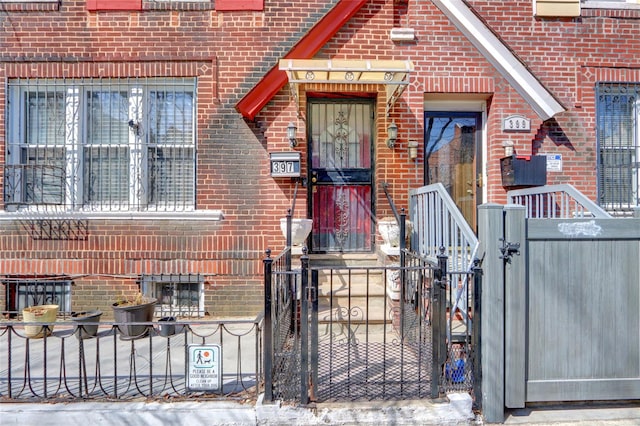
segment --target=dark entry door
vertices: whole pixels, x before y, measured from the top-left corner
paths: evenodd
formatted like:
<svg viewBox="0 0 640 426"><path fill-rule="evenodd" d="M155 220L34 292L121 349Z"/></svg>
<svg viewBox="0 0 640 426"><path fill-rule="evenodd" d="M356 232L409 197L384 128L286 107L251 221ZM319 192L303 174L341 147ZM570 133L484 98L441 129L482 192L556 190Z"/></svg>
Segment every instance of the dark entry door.
<svg viewBox="0 0 640 426"><path fill-rule="evenodd" d="M436 183L442 183L449 193L472 229L476 230L476 208L481 202L482 192L481 165L481 114L476 112L425 112L425 185Z"/></svg>
<svg viewBox="0 0 640 426"><path fill-rule="evenodd" d="M372 250L372 156L373 122L374 103L370 100L353 99L347 100L323 99L310 99L308 103L309 155L309 191L310 213L313 220L311 243L311 251L316 253L329 252L357 252Z"/></svg>

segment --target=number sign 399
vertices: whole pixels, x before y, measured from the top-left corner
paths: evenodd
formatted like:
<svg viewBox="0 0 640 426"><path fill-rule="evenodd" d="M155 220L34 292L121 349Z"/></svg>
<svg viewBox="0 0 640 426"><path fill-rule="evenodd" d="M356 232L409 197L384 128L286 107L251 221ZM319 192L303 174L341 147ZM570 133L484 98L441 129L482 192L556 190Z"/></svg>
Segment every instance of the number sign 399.
<svg viewBox="0 0 640 426"><path fill-rule="evenodd" d="M512 115L507 117L503 121L503 131L507 132L511 132L530 131L531 127L529 119L521 115Z"/></svg>

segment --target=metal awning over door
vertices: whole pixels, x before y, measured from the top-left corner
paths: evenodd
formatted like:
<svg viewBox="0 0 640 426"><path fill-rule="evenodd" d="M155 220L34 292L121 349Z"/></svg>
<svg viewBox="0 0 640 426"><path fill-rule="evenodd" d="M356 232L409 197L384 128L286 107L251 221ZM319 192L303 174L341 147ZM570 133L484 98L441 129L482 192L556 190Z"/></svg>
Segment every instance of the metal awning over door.
<svg viewBox="0 0 640 426"><path fill-rule="evenodd" d="M282 59L279 64L279 68L287 73L288 79L294 96L298 100L298 85L307 83L354 84L381 84L386 86L386 114L408 86L410 73L415 69L412 62L408 60L338 60L316 59Z"/></svg>

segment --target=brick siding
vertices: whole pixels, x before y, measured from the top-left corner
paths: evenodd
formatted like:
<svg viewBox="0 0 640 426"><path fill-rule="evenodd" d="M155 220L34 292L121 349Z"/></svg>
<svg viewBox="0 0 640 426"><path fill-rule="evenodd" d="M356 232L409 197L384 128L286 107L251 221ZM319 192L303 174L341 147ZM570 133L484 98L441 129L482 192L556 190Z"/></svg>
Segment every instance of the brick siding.
<svg viewBox="0 0 640 426"><path fill-rule="evenodd" d="M261 261L266 247L278 251L285 245L278 223L292 203L293 183L289 180L269 178L268 153L289 150L285 129L288 122L297 121L301 139L305 139L305 90L326 89L310 86L302 89L300 107L296 106L286 86L251 122L243 120L233 107L338 0L267 1L263 11L217 11L208 4L159 6L145 0L141 11L87 11L85 0L64 0L59 4L3 4L0 63L0 146L5 146L6 79L17 77L57 78L190 76L198 78L197 143L197 208L223 210L222 221L191 220L187 214L182 221L90 220L85 241L32 240L18 220L0 220L0 275L27 276L36 274L73 276L73 309L100 308L107 312L110 299L137 291L137 275L145 273L195 273L205 275L205 306L210 315L255 315L262 307ZM506 200L498 169L504 140L512 140L518 153L562 153L564 170L550 175L547 183L571 183L593 199L596 193L594 84L599 81L640 81L639 10L613 11L586 9L580 19L541 19L533 16L532 2L468 1L494 32L499 35L569 110L543 123L507 82L430 1L410 1L400 7L394 0L370 1L315 55L319 58L352 59L409 59L416 65L409 86L387 119L384 113L384 90L380 87L330 87L329 91L366 92L376 96L375 182L388 181L398 208L407 207L407 189L422 186L423 163L409 161L406 147L409 140L423 141L423 116L425 95L472 95L487 98L487 112L485 157L487 197L484 201L499 202ZM531 133L506 134L501 131L501 119L515 112L531 119ZM393 25L415 28L416 42L392 42L388 32ZM385 148L387 120L394 120L401 131L395 151ZM378 218L392 214L379 187L374 190ZM296 217L305 215L306 190L298 191ZM305 143L298 145L306 169ZM0 149L0 162L4 161L5 149Z"/></svg>

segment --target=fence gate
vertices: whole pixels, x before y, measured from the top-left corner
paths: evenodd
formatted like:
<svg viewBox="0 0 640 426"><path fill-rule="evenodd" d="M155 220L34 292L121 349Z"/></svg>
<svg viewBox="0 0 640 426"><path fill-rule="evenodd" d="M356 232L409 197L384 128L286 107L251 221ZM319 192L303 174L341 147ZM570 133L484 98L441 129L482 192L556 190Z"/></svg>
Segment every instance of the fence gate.
<svg viewBox="0 0 640 426"><path fill-rule="evenodd" d="M319 402L334 401L415 399L438 395L439 371L434 372L434 348L438 343L433 328L433 315L436 308L434 286L437 279L438 268L423 263L401 269L343 267L321 268L311 268L309 341L312 398ZM384 282L395 279L405 281L396 300L385 297ZM302 312L305 319L305 307Z"/></svg>
<svg viewBox="0 0 640 426"><path fill-rule="evenodd" d="M299 292L301 275L300 270L291 271L291 252L289 247L273 260L268 249L267 257L264 261L265 321L263 343L264 350L263 363L263 369L265 402L276 400L294 401L299 399L301 386L301 348L302 344L298 311L299 303Z"/></svg>
<svg viewBox="0 0 640 426"><path fill-rule="evenodd" d="M479 321L478 292L481 274L478 266L467 273L447 270L451 262L442 249L436 260L400 249L399 263L383 266L311 266L307 255L301 257L301 269L291 271L289 249L275 259L265 258L265 302L264 367L265 401L280 400L298 401L302 404L313 402L372 400L402 400L439 397L449 391L476 392L474 385L479 374L477 333L473 333L472 322Z"/></svg>
<svg viewBox="0 0 640 426"><path fill-rule="evenodd" d="M640 313L637 308L640 297L640 219L591 218L585 217L547 218L526 218L525 206L491 204L480 206L480 240L483 241L485 279L493 284L484 289L482 299L483 309L493 314L486 316L482 326L483 384L483 413L488 422L504 421L504 408L523 408L529 403L574 401L635 400L640 399ZM555 212L557 204L548 202ZM546 205L540 202L536 207L540 209Z"/></svg>
<svg viewBox="0 0 640 426"><path fill-rule="evenodd" d="M528 324L527 332L528 348L524 354L526 365L525 400L532 402L543 401L633 399L640 399L640 314L638 308L640 297L640 270L637 263L640 258L640 219L526 219L527 234L524 253L529 267L526 275L527 289L512 289L510 293L526 301ZM519 315L510 309L511 316L507 320ZM507 336L507 342L514 342L511 336ZM520 313L518 320L525 315Z"/></svg>
<svg viewBox="0 0 640 426"><path fill-rule="evenodd" d="M475 310L472 293L473 284L480 281L472 279L476 274L447 274L448 259L443 253L436 264L408 252L402 252L401 266L383 267L310 267L309 292L309 348L303 347L303 359L307 349L309 354L310 398L318 402L369 400L401 400L427 398L437 398L448 391L473 391L475 356L470 324L462 318ZM397 282L397 292L386 292L390 282ZM301 328L304 334L306 313L303 301ZM463 292L462 283L468 281L472 284ZM305 287L303 271L303 292ZM303 369L308 367L303 361Z"/></svg>

